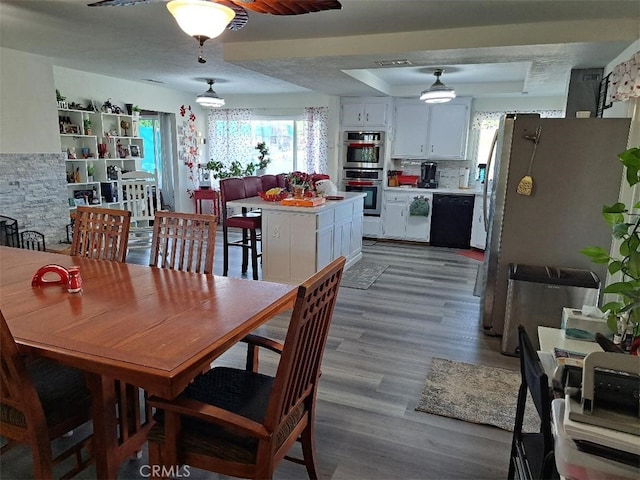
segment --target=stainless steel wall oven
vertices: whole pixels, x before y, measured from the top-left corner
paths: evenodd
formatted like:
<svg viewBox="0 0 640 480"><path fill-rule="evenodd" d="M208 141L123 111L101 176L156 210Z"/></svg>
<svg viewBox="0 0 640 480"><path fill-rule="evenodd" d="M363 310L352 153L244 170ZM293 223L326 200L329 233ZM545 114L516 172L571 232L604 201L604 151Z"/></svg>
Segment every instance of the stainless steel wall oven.
<svg viewBox="0 0 640 480"><path fill-rule="evenodd" d="M373 216L380 216L381 210L383 169L353 169L345 167L343 171L343 190L349 192L361 192L366 194L364 201L364 215Z"/></svg>
<svg viewBox="0 0 640 480"><path fill-rule="evenodd" d="M344 162L343 166L346 168L383 168L384 164L384 132L364 132L348 131L344 133Z"/></svg>

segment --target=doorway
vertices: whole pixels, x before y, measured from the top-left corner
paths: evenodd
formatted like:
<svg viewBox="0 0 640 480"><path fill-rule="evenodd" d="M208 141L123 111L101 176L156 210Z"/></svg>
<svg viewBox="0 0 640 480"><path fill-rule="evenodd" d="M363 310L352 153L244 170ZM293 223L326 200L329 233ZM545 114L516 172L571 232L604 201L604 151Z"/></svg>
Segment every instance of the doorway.
<svg viewBox="0 0 640 480"><path fill-rule="evenodd" d="M162 204L161 209L175 211L175 184L177 164L174 160L174 155L176 140L176 131L170 126L175 125L175 114L152 111L143 111L140 118L139 134L143 141L145 156L142 160L141 170L149 172L157 172Z"/></svg>

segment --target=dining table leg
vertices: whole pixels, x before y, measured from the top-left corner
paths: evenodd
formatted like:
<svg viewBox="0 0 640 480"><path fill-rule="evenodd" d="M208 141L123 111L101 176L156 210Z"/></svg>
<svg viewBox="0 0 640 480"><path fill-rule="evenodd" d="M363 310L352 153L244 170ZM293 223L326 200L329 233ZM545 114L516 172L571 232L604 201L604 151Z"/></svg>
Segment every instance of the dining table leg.
<svg viewBox="0 0 640 480"><path fill-rule="evenodd" d="M140 415L139 388L121 383L109 377L95 374L87 374L87 384L92 394L93 427L94 431L94 452L96 464L96 474L98 479L110 480L117 478L120 466L124 460L136 456L146 441L146 436L152 424L152 420L145 415Z"/></svg>

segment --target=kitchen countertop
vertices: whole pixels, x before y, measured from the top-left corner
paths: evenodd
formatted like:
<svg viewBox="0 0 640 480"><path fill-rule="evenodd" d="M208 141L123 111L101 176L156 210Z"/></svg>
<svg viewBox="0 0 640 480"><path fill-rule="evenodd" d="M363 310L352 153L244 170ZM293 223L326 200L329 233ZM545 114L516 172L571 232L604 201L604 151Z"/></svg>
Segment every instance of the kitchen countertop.
<svg viewBox="0 0 640 480"><path fill-rule="evenodd" d="M404 187L406 186L398 187L388 187L384 187L384 191L392 191L414 193L422 193L445 194L470 195L483 195L483 191L476 188L469 188L465 189L459 188L432 188Z"/></svg>

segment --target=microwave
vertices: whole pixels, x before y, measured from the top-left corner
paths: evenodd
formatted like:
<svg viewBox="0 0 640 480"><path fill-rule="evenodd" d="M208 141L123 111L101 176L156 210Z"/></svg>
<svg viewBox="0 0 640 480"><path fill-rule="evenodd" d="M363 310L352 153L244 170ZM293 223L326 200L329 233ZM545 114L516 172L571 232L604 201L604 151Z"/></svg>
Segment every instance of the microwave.
<svg viewBox="0 0 640 480"><path fill-rule="evenodd" d="M383 168L384 164L384 141L385 133L380 131L372 132L348 131L344 133L344 162L343 167L348 168Z"/></svg>

